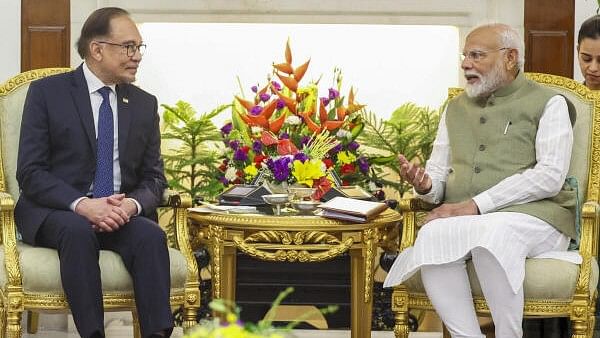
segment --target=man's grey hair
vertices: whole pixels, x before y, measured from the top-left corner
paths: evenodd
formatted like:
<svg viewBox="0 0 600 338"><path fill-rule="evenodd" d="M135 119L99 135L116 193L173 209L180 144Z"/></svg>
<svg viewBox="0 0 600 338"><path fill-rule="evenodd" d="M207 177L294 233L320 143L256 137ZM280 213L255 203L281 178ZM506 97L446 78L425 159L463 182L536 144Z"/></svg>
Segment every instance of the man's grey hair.
<svg viewBox="0 0 600 338"><path fill-rule="evenodd" d="M522 70L525 62L524 44L523 40L515 29L511 27L506 25L501 26L502 29L500 33L500 42L502 47L514 49L517 51L517 65L518 69Z"/></svg>

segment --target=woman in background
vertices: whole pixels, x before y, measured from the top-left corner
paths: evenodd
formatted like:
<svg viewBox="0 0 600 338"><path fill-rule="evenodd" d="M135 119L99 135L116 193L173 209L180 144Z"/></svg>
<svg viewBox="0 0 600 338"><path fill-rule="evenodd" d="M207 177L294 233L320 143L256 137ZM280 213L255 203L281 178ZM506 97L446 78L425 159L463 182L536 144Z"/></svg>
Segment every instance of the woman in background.
<svg viewBox="0 0 600 338"><path fill-rule="evenodd" d="M581 26L578 35L577 46L578 56L578 60L581 72L584 79L584 83L590 90L600 90L600 15L596 15L587 19Z"/></svg>

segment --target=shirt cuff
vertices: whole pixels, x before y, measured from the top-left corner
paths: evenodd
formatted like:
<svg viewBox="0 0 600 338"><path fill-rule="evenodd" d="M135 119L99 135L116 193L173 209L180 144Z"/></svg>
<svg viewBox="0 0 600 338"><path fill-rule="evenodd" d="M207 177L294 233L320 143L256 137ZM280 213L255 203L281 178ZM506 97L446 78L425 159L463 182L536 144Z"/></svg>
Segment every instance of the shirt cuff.
<svg viewBox="0 0 600 338"><path fill-rule="evenodd" d="M142 208L139 202L136 200L132 198L127 198L134 202L137 208L137 211L134 216L139 216L141 214L142 210Z"/></svg>
<svg viewBox="0 0 600 338"><path fill-rule="evenodd" d="M434 204L439 204L442 202L438 192L442 186L442 182L437 180L432 180L432 186L429 192L425 194L420 194L413 188L414 194L415 192L416 197L426 202Z"/></svg>
<svg viewBox="0 0 600 338"><path fill-rule="evenodd" d="M477 206L479 210L480 214L485 214L495 210L495 206L491 198L488 193L484 192L483 192L473 198L473 200Z"/></svg>
<svg viewBox="0 0 600 338"><path fill-rule="evenodd" d="M84 199L89 198L85 196L84 196L75 200L70 204L69 208L74 212L75 212L76 208L79 203L80 202Z"/></svg>

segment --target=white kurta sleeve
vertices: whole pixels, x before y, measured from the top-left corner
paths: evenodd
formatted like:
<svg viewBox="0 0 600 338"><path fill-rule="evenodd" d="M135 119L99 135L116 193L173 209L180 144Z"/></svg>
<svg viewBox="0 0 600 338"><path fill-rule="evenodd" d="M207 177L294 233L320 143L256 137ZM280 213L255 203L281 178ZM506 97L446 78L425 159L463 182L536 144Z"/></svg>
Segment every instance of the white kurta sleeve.
<svg viewBox="0 0 600 338"><path fill-rule="evenodd" d="M414 191L417 197L429 203L438 204L442 202L444 197L445 185L446 179L448 175L450 166L450 148L448 134L445 120L446 118L446 110L441 115L436 137L433 144L432 154L426 164L425 170L432 180L432 188L429 193L421 195Z"/></svg>

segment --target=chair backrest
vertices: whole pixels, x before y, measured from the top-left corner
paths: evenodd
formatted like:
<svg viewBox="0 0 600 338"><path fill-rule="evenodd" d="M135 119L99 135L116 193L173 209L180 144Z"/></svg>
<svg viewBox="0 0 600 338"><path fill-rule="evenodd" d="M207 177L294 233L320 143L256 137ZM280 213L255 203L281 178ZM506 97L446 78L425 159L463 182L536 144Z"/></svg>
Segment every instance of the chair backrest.
<svg viewBox="0 0 600 338"><path fill-rule="evenodd" d="M569 174L577 178L579 185L579 197L581 201L598 201L600 172L600 154L597 153L600 151L600 139L591 135L597 136L600 131L599 125L596 120L600 118L600 102L597 94L590 90L582 84L570 79L559 76L539 73L525 73L528 78L553 89L568 98L575 107L577 114L576 122L573 129L574 139Z"/></svg>
<svg viewBox="0 0 600 338"><path fill-rule="evenodd" d="M68 72L70 68L45 68L24 72L10 79L0 86L0 190L7 192L16 200L20 194L16 177L17 153L18 149L20 128L24 104L29 85L33 81L54 74Z"/></svg>

